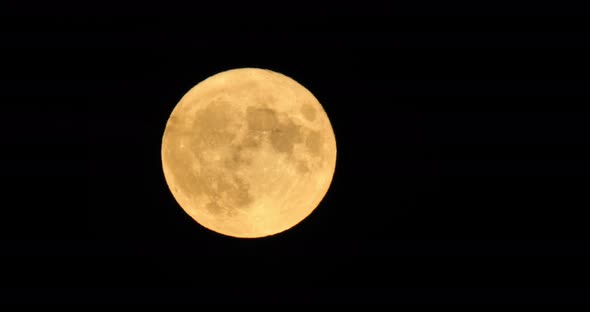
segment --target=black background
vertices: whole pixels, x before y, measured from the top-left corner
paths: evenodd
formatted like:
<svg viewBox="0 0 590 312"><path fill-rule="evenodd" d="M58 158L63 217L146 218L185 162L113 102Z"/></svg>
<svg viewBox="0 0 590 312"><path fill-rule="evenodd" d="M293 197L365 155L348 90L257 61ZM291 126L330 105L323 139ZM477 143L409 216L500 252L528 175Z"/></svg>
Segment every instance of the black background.
<svg viewBox="0 0 590 312"><path fill-rule="evenodd" d="M588 133L589 73L587 18L556 11L554 15L477 11L472 14L437 14L437 8L406 15L384 8L373 14L360 14L351 7L347 14L298 14L282 7L282 15L240 9L233 12L196 10L179 13L154 10L151 14L61 15L15 15L2 18L3 57L2 156L5 203L2 208L2 296L21 302L197 302L220 303L267 302L474 302L574 302L583 299L588 279ZM167 118L180 97L198 82L218 72L237 67L261 67L284 73L309 88L324 106L334 128L339 153L332 186L316 212L291 230L268 238L244 240L225 237L201 227L180 209L168 189L161 170L160 143Z"/></svg>

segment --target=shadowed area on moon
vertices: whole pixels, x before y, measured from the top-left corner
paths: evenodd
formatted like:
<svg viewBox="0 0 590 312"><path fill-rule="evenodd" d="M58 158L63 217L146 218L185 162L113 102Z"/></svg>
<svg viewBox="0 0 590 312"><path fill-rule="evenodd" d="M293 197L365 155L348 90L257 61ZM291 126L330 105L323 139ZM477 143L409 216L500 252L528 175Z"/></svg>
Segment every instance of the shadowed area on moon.
<svg viewBox="0 0 590 312"><path fill-rule="evenodd" d="M307 104L303 104L301 108L301 112L306 119L310 121L312 121L314 120L316 116L316 112L312 104L311 104L305 103Z"/></svg>
<svg viewBox="0 0 590 312"><path fill-rule="evenodd" d="M278 152L291 155L293 152L293 146L297 143L301 143L303 139L300 127L294 124L292 120L287 119L283 122L279 121L274 110L266 108L247 107L247 115L248 129L252 132L260 131L270 139L271 146Z"/></svg>
<svg viewBox="0 0 590 312"><path fill-rule="evenodd" d="M198 201L210 216L222 220L248 212L256 206L264 186L276 197L293 188L301 188L313 181L315 175L325 173L335 159L325 158L326 149L325 126L317 123L318 112L311 101L302 101L295 112L284 111L274 108L283 104L284 99L265 90L262 82L245 80L233 87L207 89L209 98L189 99L184 102L180 113L171 115L166 127L168 132L175 135L164 136L163 155L176 169L169 173L171 180L170 187L182 207L190 213ZM277 88L265 87L271 91Z"/></svg>

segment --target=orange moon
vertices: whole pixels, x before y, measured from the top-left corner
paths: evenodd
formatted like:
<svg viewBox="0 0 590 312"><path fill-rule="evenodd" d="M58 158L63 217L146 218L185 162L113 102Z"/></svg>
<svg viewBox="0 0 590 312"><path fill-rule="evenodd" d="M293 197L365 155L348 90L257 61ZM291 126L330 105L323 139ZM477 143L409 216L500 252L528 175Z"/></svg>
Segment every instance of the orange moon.
<svg viewBox="0 0 590 312"><path fill-rule="evenodd" d="M255 68L240 68L225 71L214 75L197 84L184 95L174 108L167 122L163 136L161 153L164 176L172 194L182 209L198 223L211 230L224 235L243 238L253 238L273 235L292 228L311 214L325 196L331 184L336 164L336 140L330 121L321 104L310 91L290 77L270 70Z"/></svg>

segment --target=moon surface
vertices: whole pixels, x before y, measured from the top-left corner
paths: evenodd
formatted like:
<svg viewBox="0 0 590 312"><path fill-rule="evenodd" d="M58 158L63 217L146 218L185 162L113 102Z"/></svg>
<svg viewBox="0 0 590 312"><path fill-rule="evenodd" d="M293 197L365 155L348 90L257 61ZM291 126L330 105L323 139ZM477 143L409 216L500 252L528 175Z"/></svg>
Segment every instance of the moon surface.
<svg viewBox="0 0 590 312"><path fill-rule="evenodd" d="M290 229L311 214L325 196L331 184L336 164L336 140L330 121L322 106L312 93L290 77L270 70L255 68L239 68L218 73L200 82L183 96L172 112L167 122L163 136L161 153L163 170L166 181L174 197L183 210L202 226L224 235L243 238L252 238L273 235Z"/></svg>

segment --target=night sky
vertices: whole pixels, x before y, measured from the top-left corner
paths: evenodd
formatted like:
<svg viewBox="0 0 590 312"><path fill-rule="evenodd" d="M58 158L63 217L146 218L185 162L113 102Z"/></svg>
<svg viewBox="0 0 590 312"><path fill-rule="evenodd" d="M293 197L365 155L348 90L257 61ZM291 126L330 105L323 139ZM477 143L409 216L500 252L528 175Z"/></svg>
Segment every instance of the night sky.
<svg viewBox="0 0 590 312"><path fill-rule="evenodd" d="M0 297L20 301L160 302L231 303L371 302L580 301L588 280L588 147L589 59L587 18L559 15L544 18L514 14L445 16L432 12L410 16L385 11L375 15L292 15L201 13L86 16L5 16L0 24L5 67L0 75L3 86L3 194L2 216ZM239 67L258 67L274 70L296 79L316 96L328 114L336 136L338 154L333 184L318 208L299 225L277 236L251 240L229 238L205 229L188 216L175 201L164 180L160 156L161 139L168 116L181 97L198 82L218 72Z"/></svg>

